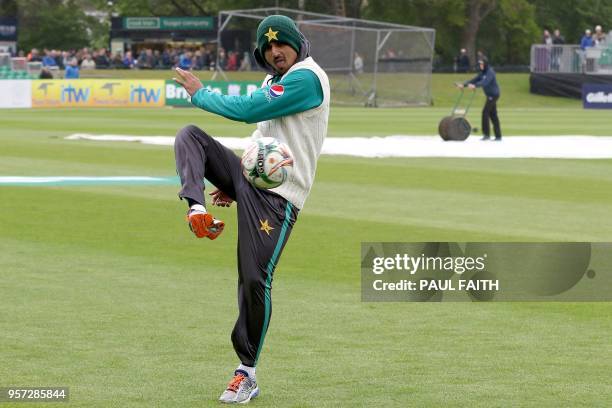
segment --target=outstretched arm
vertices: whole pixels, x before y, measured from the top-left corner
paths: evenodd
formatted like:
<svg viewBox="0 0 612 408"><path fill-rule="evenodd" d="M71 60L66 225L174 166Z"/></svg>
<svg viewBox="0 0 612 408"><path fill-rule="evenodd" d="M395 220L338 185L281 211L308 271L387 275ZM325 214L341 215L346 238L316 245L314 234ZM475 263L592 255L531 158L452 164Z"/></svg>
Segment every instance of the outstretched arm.
<svg viewBox="0 0 612 408"><path fill-rule="evenodd" d="M479 82L482 80L482 73L479 72L475 77L470 80L465 82L463 85L466 86L472 85L472 87L478 87Z"/></svg>
<svg viewBox="0 0 612 408"><path fill-rule="evenodd" d="M176 69L180 78L174 79L182 85L192 97L192 104L202 109L225 117L229 119L249 123L254 123L302 112L319 106L323 101L323 91L319 80L315 73L306 69L300 69L292 72L277 83L260 88L247 96L229 96L216 93L204 88L196 77L189 72Z"/></svg>

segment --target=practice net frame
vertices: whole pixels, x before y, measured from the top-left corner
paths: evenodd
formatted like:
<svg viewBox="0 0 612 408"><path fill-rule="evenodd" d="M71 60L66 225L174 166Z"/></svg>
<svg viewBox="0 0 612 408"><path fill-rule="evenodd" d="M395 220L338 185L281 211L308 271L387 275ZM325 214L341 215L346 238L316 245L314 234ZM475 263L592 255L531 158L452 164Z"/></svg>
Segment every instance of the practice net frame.
<svg viewBox="0 0 612 408"><path fill-rule="evenodd" d="M392 107L431 105L431 77L435 39L434 29L315 13L285 8L272 7L242 10L226 10L219 13L218 23L217 46L229 52L237 52L239 61L246 57L250 58L250 67L257 70L251 54L255 46L257 25L268 15L281 14L292 18L311 44L311 55L329 76L332 93L332 103L357 106ZM229 71L217 52L214 78L221 76L227 80L244 78L244 74L236 74Z"/></svg>

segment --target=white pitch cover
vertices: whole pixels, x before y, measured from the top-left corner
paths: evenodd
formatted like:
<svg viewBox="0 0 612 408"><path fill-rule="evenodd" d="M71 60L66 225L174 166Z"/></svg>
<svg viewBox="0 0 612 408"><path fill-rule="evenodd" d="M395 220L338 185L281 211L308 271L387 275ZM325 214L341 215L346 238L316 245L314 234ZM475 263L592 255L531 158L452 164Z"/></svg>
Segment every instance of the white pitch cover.
<svg viewBox="0 0 612 408"><path fill-rule="evenodd" d="M31 84L31 80L0 80L0 108L32 108Z"/></svg>

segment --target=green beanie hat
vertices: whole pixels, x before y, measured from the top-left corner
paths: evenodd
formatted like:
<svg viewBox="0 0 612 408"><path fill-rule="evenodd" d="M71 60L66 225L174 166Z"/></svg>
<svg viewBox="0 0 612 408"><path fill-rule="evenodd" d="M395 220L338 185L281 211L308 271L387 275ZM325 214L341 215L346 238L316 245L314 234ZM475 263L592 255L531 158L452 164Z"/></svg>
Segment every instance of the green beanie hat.
<svg viewBox="0 0 612 408"><path fill-rule="evenodd" d="M270 15L263 20L259 25L257 31L257 49L262 56L263 56L268 45L272 41L277 41L289 45L299 54L302 41L302 36L295 23L291 18L281 15Z"/></svg>

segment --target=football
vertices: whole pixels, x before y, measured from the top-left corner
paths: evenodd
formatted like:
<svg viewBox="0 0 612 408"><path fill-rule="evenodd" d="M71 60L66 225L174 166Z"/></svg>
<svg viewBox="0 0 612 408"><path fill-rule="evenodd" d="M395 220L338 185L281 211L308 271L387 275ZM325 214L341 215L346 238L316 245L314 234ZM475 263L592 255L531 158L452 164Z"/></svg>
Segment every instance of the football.
<svg viewBox="0 0 612 408"><path fill-rule="evenodd" d="M287 145L272 137L264 137L256 140L247 147L243 154L241 162L243 174L250 183L256 187L262 189L269 189L278 187L284 183L290 176L293 168L293 154Z"/></svg>

